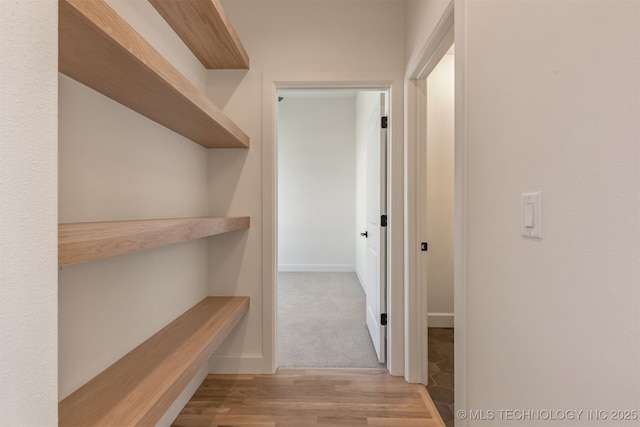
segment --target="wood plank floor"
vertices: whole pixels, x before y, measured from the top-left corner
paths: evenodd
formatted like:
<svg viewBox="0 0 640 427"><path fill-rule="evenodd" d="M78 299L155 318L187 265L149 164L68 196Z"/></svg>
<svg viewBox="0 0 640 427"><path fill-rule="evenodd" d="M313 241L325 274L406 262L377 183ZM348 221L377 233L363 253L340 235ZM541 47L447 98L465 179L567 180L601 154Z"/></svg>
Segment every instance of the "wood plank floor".
<svg viewBox="0 0 640 427"><path fill-rule="evenodd" d="M427 427L444 427L444 424L424 386L406 383L403 378L390 376L387 371L378 369L280 369L276 375L209 375L174 422L175 427L256 427L349 426L360 425L398 427L422 426Z"/></svg>

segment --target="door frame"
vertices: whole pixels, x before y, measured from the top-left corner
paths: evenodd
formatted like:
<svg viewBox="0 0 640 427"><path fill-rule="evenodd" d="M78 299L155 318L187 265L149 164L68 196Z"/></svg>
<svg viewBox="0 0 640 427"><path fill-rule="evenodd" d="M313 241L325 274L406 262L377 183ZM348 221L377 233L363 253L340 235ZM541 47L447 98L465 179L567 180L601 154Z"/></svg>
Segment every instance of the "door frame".
<svg viewBox="0 0 640 427"><path fill-rule="evenodd" d="M264 281L262 291L263 343L265 371L275 372L277 367L277 199L277 94L279 89L333 89L340 88L389 90L389 131L388 178L387 182L389 218L387 249L387 310L389 322L387 328L387 368L392 375L405 375L404 273L403 258L404 213L403 194L404 167L403 158L403 74L398 72L360 73L305 72L295 73L264 73L263 79L262 184L262 216L263 257L262 268Z"/></svg>
<svg viewBox="0 0 640 427"><path fill-rule="evenodd" d="M417 159L424 159L426 146L426 78L455 41L455 111L454 174L454 310L455 396L456 408L466 408L466 386L467 375L466 366L467 338L466 315L466 167L466 151L465 34L465 2L451 0L416 60L408 69L406 75L407 128L406 151L407 196L405 209L407 229L406 244L406 275L408 299L414 303L407 306L407 317L411 325L409 338L407 380L426 384L428 380L428 348L426 287L419 285L426 283L426 272L424 259L419 248L420 238L424 233L422 220L424 213L423 197L426 184L426 167ZM465 420L456 420L463 425L467 425Z"/></svg>
<svg viewBox="0 0 640 427"><path fill-rule="evenodd" d="M407 176L406 219L407 226L406 247L406 275L408 298L407 316L410 326L408 357L407 381L428 384L428 350L426 268L425 254L420 250L420 244L425 233L423 219L426 214L423 201L425 192L426 170L423 161L426 157L426 132L427 128L426 113L426 79L452 44L454 36L453 0L446 9L413 65L407 70L406 81L407 125L406 145L407 161L405 168Z"/></svg>
<svg viewBox="0 0 640 427"><path fill-rule="evenodd" d="M365 241L366 270L364 283L365 293L365 312L366 324L373 343L378 360L382 363L386 363L387 357L386 338L387 334L381 319L381 313L387 313L387 234L387 227L381 223L382 216L387 216L388 207L387 186L389 180L387 162L389 147L389 141L388 128L382 126L381 117L388 117L387 107L389 95L388 91L381 91L378 97L375 110L369 113L367 124L368 132L366 138L366 173L365 208L366 230L369 234ZM376 252L377 262L372 262L369 256L373 248ZM375 294L370 293L371 282L378 283ZM375 216L370 209L372 195L375 200ZM371 170L375 170L375 176L372 181L370 174ZM370 186L374 182L376 190L372 191ZM372 279L372 271L375 271L375 280ZM371 143L375 140L374 146L372 151Z"/></svg>

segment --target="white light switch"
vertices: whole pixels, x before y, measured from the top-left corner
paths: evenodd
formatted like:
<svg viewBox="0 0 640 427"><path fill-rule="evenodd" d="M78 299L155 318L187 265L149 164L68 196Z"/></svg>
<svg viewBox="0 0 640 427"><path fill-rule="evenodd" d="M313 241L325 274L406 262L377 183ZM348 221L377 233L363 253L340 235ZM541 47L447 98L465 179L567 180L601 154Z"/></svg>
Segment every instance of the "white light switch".
<svg viewBox="0 0 640 427"><path fill-rule="evenodd" d="M531 202L527 202L525 205L524 218L524 226L528 229L535 228L535 203Z"/></svg>
<svg viewBox="0 0 640 427"><path fill-rule="evenodd" d="M542 239L542 235L541 202L541 192L533 192L531 193L523 193L521 198L522 218L521 232L524 237Z"/></svg>

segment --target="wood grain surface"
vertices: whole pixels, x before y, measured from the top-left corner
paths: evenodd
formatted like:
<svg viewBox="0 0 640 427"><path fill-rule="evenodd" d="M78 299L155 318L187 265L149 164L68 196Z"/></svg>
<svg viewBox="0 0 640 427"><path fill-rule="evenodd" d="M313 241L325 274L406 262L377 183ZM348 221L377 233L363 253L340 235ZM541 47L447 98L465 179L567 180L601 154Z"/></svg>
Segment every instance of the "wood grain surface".
<svg viewBox="0 0 640 427"><path fill-rule="evenodd" d="M102 222L59 224L58 250L59 266L64 266L161 246L238 230L249 228L250 224L250 217L198 217L192 218L160 219Z"/></svg>
<svg viewBox="0 0 640 427"><path fill-rule="evenodd" d="M182 135L207 148L249 148L249 137L171 64L162 56L120 16L102 0L59 0L59 71L68 76L160 124Z"/></svg>
<svg viewBox="0 0 640 427"><path fill-rule="evenodd" d="M445 427L423 385L410 384L400 377L392 377L387 371L378 369L281 369L274 375L209 375L174 422L174 427L224 426L228 427L273 426L349 426L360 425L398 427L422 426L427 427Z"/></svg>
<svg viewBox="0 0 640 427"><path fill-rule="evenodd" d="M59 403L59 426L117 426L154 425L162 416L223 340L249 309L249 297L207 297L143 343Z"/></svg>
<svg viewBox="0 0 640 427"><path fill-rule="evenodd" d="M174 30L194 54L207 69L249 69L249 58L236 32L218 0L148 0Z"/></svg>

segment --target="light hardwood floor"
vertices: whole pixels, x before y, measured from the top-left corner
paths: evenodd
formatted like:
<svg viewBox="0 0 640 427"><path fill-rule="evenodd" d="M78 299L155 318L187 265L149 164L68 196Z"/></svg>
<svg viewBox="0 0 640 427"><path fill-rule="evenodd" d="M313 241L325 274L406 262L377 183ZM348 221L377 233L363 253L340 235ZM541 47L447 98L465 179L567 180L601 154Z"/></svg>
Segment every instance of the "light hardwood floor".
<svg viewBox="0 0 640 427"><path fill-rule="evenodd" d="M403 378L390 376L387 371L378 369L280 369L276 375L209 375L172 425L179 427L218 426L232 427L329 426L348 426L359 425L401 427L421 426L428 427L444 427L444 424L424 386L406 383Z"/></svg>

